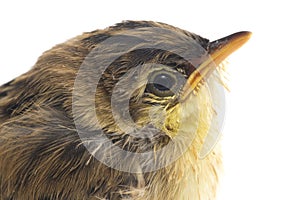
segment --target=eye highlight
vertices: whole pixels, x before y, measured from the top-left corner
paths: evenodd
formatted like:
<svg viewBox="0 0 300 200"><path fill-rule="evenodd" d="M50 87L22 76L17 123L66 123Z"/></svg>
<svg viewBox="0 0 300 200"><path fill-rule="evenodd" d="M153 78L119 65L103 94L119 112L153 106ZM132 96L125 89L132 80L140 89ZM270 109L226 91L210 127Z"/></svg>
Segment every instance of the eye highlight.
<svg viewBox="0 0 300 200"><path fill-rule="evenodd" d="M154 72L149 76L148 83L146 89L146 91L151 93L157 96L161 97L165 97L172 96L177 92L178 92L182 85L182 81L180 81L180 77L176 76L176 74L175 73L163 70L164 71L158 71Z"/></svg>

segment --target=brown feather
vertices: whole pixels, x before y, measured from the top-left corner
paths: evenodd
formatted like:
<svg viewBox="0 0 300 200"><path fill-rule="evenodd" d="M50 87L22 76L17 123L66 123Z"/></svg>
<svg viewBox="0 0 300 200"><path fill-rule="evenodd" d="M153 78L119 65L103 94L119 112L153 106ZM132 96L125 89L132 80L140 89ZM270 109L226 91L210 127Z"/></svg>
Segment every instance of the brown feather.
<svg viewBox="0 0 300 200"><path fill-rule="evenodd" d="M197 157L202 143L199 138L194 141L189 149L178 160L164 168L155 171L142 173L129 173L110 168L93 157L86 149L76 130L74 122L72 106L73 100L72 93L77 72L89 53L109 37L127 30L146 27L157 27L167 29L193 39L206 48L209 40L183 30L161 23L143 21L139 22L127 21L105 29L83 34L53 48L42 55L32 69L23 75L0 87L0 199L20 200L33 199L47 200L70 199L137 199L155 200L162 199L199 199L203 200L214 199L221 163L220 150L218 146L209 156L202 160ZM115 123L111 113L110 98L112 88L120 77L131 68L141 63L146 63L154 60L163 64L167 62L179 60L167 52L149 51L130 53L118 59L106 72L98 84L96 96L96 109L98 117L97 123L91 119L87 110L81 110L79 117L83 127L91 134L95 134L100 125L111 140L124 149L134 152L156 151L168 143L172 138L171 132L176 129L176 123L170 118L162 126L166 128L150 140L133 138L123 133ZM144 102L138 102L142 93L138 92L130 104L132 117L137 124L143 125L149 123L148 115L150 102L155 105L169 100L151 97L145 97ZM167 112L176 114L178 108L174 107ZM185 43L174 38L170 38L174 42ZM93 69L87 77L97 73ZM202 126L203 132L207 131L207 126ZM210 106L205 106L208 114ZM205 95L205 87L202 94Z"/></svg>

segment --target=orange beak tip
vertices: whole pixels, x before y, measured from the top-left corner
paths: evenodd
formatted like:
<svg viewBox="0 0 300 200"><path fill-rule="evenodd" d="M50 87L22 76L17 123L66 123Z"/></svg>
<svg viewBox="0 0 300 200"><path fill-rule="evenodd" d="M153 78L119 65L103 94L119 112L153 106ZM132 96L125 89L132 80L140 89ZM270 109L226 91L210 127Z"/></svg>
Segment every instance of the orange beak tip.
<svg viewBox="0 0 300 200"><path fill-rule="evenodd" d="M199 83L200 83L210 75L212 71L230 55L246 43L251 37L252 33L248 31L241 31L209 43L208 54L209 54L209 58L199 65L199 67L192 73L188 79L186 84L183 90L183 94L181 98L183 100L187 97L189 93L195 89Z"/></svg>

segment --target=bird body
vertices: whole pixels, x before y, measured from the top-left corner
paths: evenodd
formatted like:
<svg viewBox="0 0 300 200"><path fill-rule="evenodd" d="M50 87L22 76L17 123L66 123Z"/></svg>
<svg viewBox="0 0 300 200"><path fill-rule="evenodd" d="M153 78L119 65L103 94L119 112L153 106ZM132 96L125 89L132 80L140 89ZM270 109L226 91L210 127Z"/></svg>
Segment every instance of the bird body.
<svg viewBox="0 0 300 200"><path fill-rule="evenodd" d="M215 117L214 109L209 95L210 91L206 79L198 80L205 73L193 65L201 65L212 52L217 52L229 43L224 40L214 44L199 36L163 23L140 21L127 21L103 30L98 30L80 35L45 52L30 71L5 84L0 87L0 199L21 200L32 199L47 200L70 199L124 199L147 200L172 199L211 200L215 199L219 175L222 168L220 147L218 143L206 157L200 158L199 153L209 132L211 119ZM119 148L115 154L102 143L98 144L99 135L104 135L107 140ZM196 52L180 56L171 51L185 52L189 49L197 49L198 44L202 47ZM238 43L236 38L248 38L249 34L244 33L228 39L228 41ZM122 108L128 106L130 120L126 118ZM127 73L131 79L138 75L133 83L124 78ZM128 52L120 54L128 43L131 45ZM196 63L188 62L190 54L192 59L198 56ZM170 32L170 34L157 34L158 29ZM153 48L154 44L158 46L166 44L166 49ZM123 38L119 43L110 41L117 37ZM191 85L191 92L184 87L187 83ZM119 89L113 89L124 79ZM123 127L115 121L125 121ZM171 148L167 148L172 141L176 141ZM218 54L213 60L218 60L222 54ZM135 128L127 127L133 121ZM118 103L114 109L113 100ZM137 130L138 136L131 134ZM189 145L184 145L187 139ZM172 49L167 48L171 43ZM197 84L192 81L197 79ZM132 154L122 154L128 152Z"/></svg>

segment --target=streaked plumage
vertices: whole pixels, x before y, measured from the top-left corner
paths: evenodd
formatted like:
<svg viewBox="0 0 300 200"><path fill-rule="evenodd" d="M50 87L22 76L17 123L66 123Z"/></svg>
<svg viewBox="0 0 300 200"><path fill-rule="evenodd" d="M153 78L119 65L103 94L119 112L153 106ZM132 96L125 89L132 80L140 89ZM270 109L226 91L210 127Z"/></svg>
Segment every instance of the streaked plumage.
<svg viewBox="0 0 300 200"><path fill-rule="evenodd" d="M153 88L143 87L133 93L129 103L131 116L135 123L140 126L150 125L160 130L152 138L134 138L124 133L116 123L111 112L111 101L112 90L124 73L140 64L151 63L160 63L162 68L157 70L176 70L188 78L195 69L186 61L170 52L148 49L133 51L119 58L109 66L98 83L95 98L95 106L97 117L97 121L91 117L90 112L93 108L85 109L90 99L83 102L76 100L73 95L74 82L79 69L82 64L95 48L103 48L102 43L115 35L126 33L125 31L146 28L144 33L136 32L136 39L142 38L142 34L153 35L159 43L169 42L184 51L186 47L194 45L186 43L191 40L202 46L204 50L198 58L202 62L201 58L211 51L211 43L202 37L166 24L146 21L127 21L103 30L98 30L80 35L45 52L30 71L5 84L0 87L0 199L8 200L25 200L30 199L49 200L68 199L72 200L95 199L176 200L188 199L193 200L214 200L221 166L221 152L218 144L211 153L203 159L199 159L199 154L210 125L209 120L215 116L209 95L209 89L205 81L198 84L197 89L182 102L173 96L159 97L153 94ZM100 129L118 146L128 151L135 152L155 151L164 147L182 130L188 134L192 131L196 134L187 151L183 151L180 158L164 168L149 172L134 173L124 172L108 167L90 154L84 145L86 141L79 137L74 122L74 116L87 135L92 135L96 137ZM106 60L97 60L97 55L90 55L95 59L84 76L93 78ZM167 114L163 121L154 114L149 118L149 111L154 105L158 108L154 111L158 114L164 110ZM175 34L170 36L160 35L147 28L163 28ZM174 149L174 152L167 152L156 162L162 162L181 149ZM152 68L141 70L140 75L148 78ZM71 103L83 109L74 110ZM82 88L88 87L88 84L82 83ZM181 114L185 117L180 118Z"/></svg>

